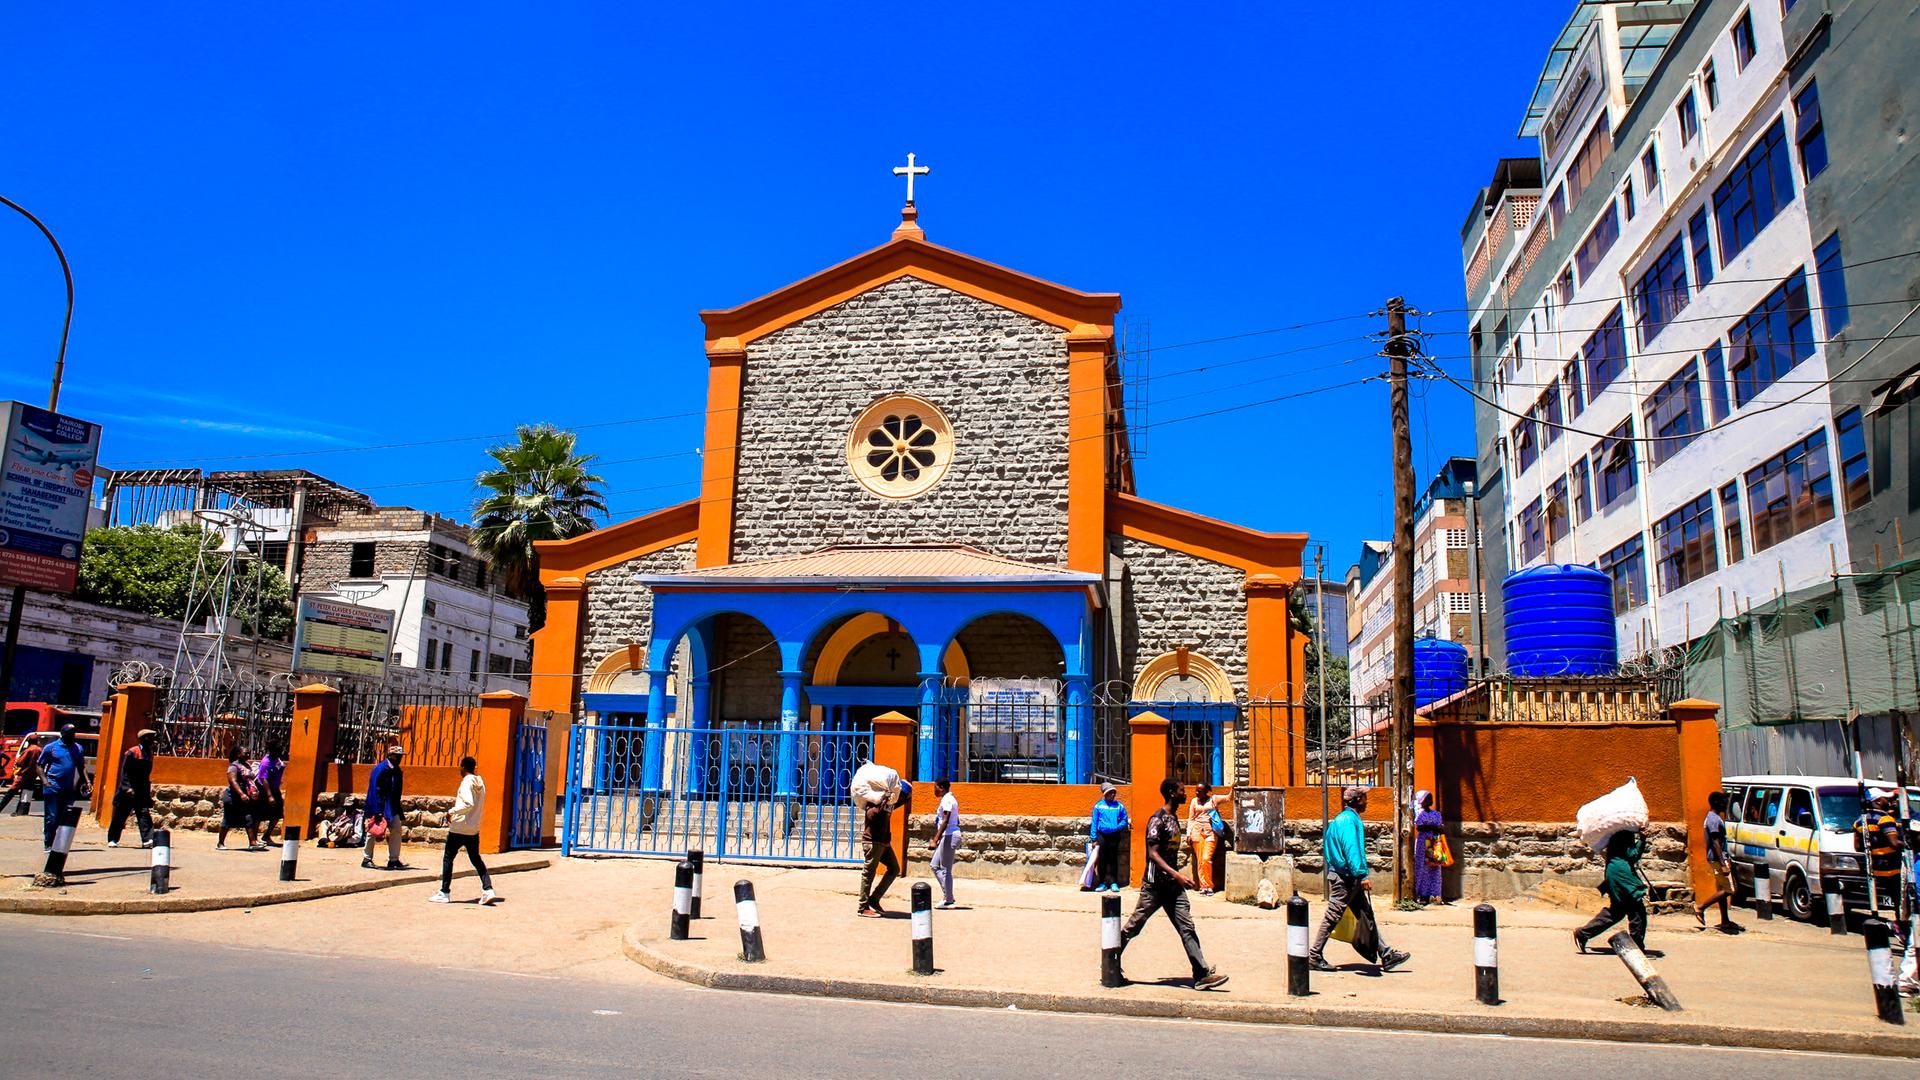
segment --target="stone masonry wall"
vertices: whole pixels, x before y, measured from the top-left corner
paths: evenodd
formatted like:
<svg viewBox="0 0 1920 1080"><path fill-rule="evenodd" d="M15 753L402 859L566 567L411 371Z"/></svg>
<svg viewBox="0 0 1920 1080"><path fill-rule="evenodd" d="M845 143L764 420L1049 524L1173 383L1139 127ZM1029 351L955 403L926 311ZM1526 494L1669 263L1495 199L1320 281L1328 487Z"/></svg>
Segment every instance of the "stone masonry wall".
<svg viewBox="0 0 1920 1080"><path fill-rule="evenodd" d="M1088 841L1088 818L985 815L965 816L962 845L956 855L956 879L968 878L1072 884L1078 881L1086 865L1085 847ZM929 860L934 818L930 814L912 816L908 844L908 863L924 864ZM1128 855L1122 854L1122 867L1128 866Z"/></svg>
<svg viewBox="0 0 1920 1080"><path fill-rule="evenodd" d="M155 785L153 815L156 827L196 831L218 832L222 818L221 795L224 788L173 785ZM409 796L402 799L404 820L403 843L436 843L444 840L447 814L453 803L453 798L444 796ZM337 814L347 793L327 792L316 796L315 821Z"/></svg>
<svg viewBox="0 0 1920 1080"><path fill-rule="evenodd" d="M638 576L683 571L693 567L696 545L690 541L588 573L579 670L591 673L612 653L624 649L630 641L646 646L652 634L652 591L634 581ZM573 702L576 716L581 712L579 700ZM578 684L584 689L586 681L583 677Z"/></svg>
<svg viewBox="0 0 1920 1080"><path fill-rule="evenodd" d="M1067 491L1067 355L1063 331L1019 314L911 277L897 279L751 343L746 364L735 488L734 560L749 561L841 543L961 543L1036 564L1060 565L1065 559ZM895 500L875 496L857 483L846 464L846 444L852 424L872 401L894 392L914 393L938 405L954 428L954 459L942 482L918 497Z"/></svg>
<svg viewBox="0 0 1920 1080"><path fill-rule="evenodd" d="M1257 695L1269 688L1246 688L1246 604L1243 571L1140 541L1112 535L1109 546L1124 564L1125 572L1121 650L1122 676L1131 683L1150 660L1184 645L1223 667L1237 687Z"/></svg>

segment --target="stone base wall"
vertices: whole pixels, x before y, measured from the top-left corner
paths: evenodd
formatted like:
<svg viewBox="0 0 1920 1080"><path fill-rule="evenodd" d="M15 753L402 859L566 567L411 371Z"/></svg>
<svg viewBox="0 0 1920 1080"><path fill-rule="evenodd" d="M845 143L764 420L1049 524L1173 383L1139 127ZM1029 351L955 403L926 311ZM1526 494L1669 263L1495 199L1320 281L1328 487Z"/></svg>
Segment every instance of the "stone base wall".
<svg viewBox="0 0 1920 1080"><path fill-rule="evenodd" d="M224 788L172 785L155 785L153 815L156 826L171 829L218 832L222 817L221 796ZM436 843L444 840L447 815L454 799L444 796L412 796L402 799L404 823L402 838L405 843ZM340 792L323 792L316 797L315 821L335 815L350 794ZM353 795L356 806L361 799Z"/></svg>
<svg viewBox="0 0 1920 1080"><path fill-rule="evenodd" d="M997 880L1076 884L1085 869L1089 819L1082 817L1055 817L971 815L964 817L962 843L956 857L956 877ZM907 862L923 869L929 858L933 832L933 815L914 815L911 820ZM1130 860L1124 853L1121 859L1123 870Z"/></svg>

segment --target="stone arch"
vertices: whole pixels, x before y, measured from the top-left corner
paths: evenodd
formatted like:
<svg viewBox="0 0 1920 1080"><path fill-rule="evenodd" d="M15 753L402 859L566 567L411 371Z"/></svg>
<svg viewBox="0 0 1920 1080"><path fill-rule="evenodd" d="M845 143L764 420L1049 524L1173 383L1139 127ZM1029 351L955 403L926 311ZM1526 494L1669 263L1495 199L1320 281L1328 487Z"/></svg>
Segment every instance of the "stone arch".
<svg viewBox="0 0 1920 1080"><path fill-rule="evenodd" d="M1067 675L1065 645L1047 625L1025 613L1001 611L984 613L970 620L955 633L951 642L960 646L968 662L970 676L977 678L1041 678L1064 679Z"/></svg>
<svg viewBox="0 0 1920 1080"><path fill-rule="evenodd" d="M1182 648L1159 656L1143 666L1135 683L1133 695L1136 700L1148 701L1173 700L1219 702L1235 701L1235 692L1230 677L1222 666L1200 654Z"/></svg>
<svg viewBox="0 0 1920 1080"><path fill-rule="evenodd" d="M635 643L613 651L600 661L589 676L585 688L588 693L645 694L648 690L647 647ZM675 696L679 680L677 666L669 672L666 693Z"/></svg>
<svg viewBox="0 0 1920 1080"><path fill-rule="evenodd" d="M896 621L875 612L864 612L849 617L830 632L818 648L811 667L813 685L830 686L842 684L842 673L856 649L876 636L898 633L912 639L911 633ZM966 678L970 672L965 652L956 640L948 643L943 656L944 673L950 678ZM917 673L918 659L916 655L915 666Z"/></svg>

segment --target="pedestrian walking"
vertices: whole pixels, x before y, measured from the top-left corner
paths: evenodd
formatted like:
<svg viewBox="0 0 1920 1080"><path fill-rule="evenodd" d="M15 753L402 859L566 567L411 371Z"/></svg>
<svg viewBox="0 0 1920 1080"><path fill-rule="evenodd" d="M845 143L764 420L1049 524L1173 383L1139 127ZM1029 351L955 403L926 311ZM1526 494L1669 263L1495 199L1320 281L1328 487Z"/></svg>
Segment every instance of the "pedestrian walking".
<svg viewBox="0 0 1920 1080"><path fill-rule="evenodd" d="M1096 867L1094 891L1123 891L1120 879L1120 854L1127 847L1131 826L1126 808L1118 800L1117 786L1103 782L1101 799L1094 805L1091 815L1090 836L1096 845L1095 863Z"/></svg>
<svg viewBox="0 0 1920 1080"><path fill-rule="evenodd" d="M1366 848L1364 824L1360 816L1368 806L1369 792L1365 787L1349 786L1342 793L1343 809L1327 826L1323 840L1327 895L1325 911L1309 953L1309 966L1313 971L1332 972L1337 970L1324 959L1325 945L1348 910L1354 914L1355 930L1350 943L1367 961L1376 962L1382 971L1390 971L1410 960L1410 952L1389 948L1382 938L1370 898L1372 886Z"/></svg>
<svg viewBox="0 0 1920 1080"><path fill-rule="evenodd" d="M153 827L152 814L151 776L157 733L154 729L142 729L137 735L137 742L122 756L107 836L107 847L117 849L129 814L135 819L143 848L151 847Z"/></svg>
<svg viewBox="0 0 1920 1080"><path fill-rule="evenodd" d="M258 796L255 804L254 815L259 828L259 839L264 846L274 844L273 829L284 818L284 800L281 786L287 763L269 748L262 752L254 767Z"/></svg>
<svg viewBox="0 0 1920 1080"><path fill-rule="evenodd" d="M1414 825L1416 834L1414 847L1415 899L1422 904L1444 904L1444 869L1451 861L1444 834L1444 820L1435 807L1432 792L1423 789L1414 794Z"/></svg>
<svg viewBox="0 0 1920 1080"><path fill-rule="evenodd" d="M15 809L15 816L25 816L38 793L40 780L39 761L41 749L37 743L23 740L11 765L10 783L5 793L0 796L0 811L17 797L20 801Z"/></svg>
<svg viewBox="0 0 1920 1080"><path fill-rule="evenodd" d="M1177 871L1183 831L1178 815L1185 787L1179 781L1168 777L1160 784L1161 807L1150 817L1145 834L1147 861L1135 907L1122 929L1121 955L1155 912L1164 910L1181 941L1191 967L1194 989L1209 990L1224 984L1229 978L1206 963L1185 891L1194 887L1194 882Z"/></svg>
<svg viewBox="0 0 1920 1080"><path fill-rule="evenodd" d="M862 917L878 918L886 914L879 902L900 874L900 863L893 849L891 835L893 798L883 796L878 802L863 802L864 823L862 837L865 847L857 914ZM883 867L885 871L876 889L874 885L875 872Z"/></svg>
<svg viewBox="0 0 1920 1080"><path fill-rule="evenodd" d="M1574 932L1577 953L1587 952L1587 943L1623 919L1627 921L1633 941L1644 952L1646 948L1645 937L1648 920L1648 912L1644 899L1649 889L1638 868L1645 849L1644 836L1639 831L1629 829L1615 832L1608 840L1606 865L1602 882L1597 888L1608 898L1606 904L1590 922Z"/></svg>
<svg viewBox="0 0 1920 1080"><path fill-rule="evenodd" d="M55 832L67 807L91 794L91 778L87 771L84 750L77 741L75 725L65 723L60 730L60 738L46 746L39 756L40 796L43 801L44 825L44 850L51 851Z"/></svg>
<svg viewBox="0 0 1920 1080"><path fill-rule="evenodd" d="M405 751L399 743L389 744L383 759L371 771L366 799L366 829L365 850L361 867L375 868L373 856L377 845L384 836L388 850L387 870L409 869L400 859L401 839L404 824L401 810L404 791L404 774L401 764Z"/></svg>
<svg viewBox="0 0 1920 1080"><path fill-rule="evenodd" d="M1214 861L1218 838L1213 824L1216 814L1211 785L1203 782L1196 785L1195 793L1187 808L1186 840L1190 850L1200 895L1211 896L1215 891Z"/></svg>
<svg viewBox="0 0 1920 1080"><path fill-rule="evenodd" d="M222 818L216 841L216 850L228 850L227 836L232 829L239 828L245 831L248 842L245 850L257 851L266 849L258 842L257 829L253 814L257 795L250 751L236 746L229 749L226 773L226 786L222 793Z"/></svg>
<svg viewBox="0 0 1920 1080"><path fill-rule="evenodd" d="M961 841L960 813L956 797L952 794L950 780L943 778L936 780L935 789L939 797L934 824L934 832L929 862L932 873L942 890L943 898L938 907L951 908L955 906L953 887L953 870L957 851Z"/></svg>
<svg viewBox="0 0 1920 1080"><path fill-rule="evenodd" d="M1726 826L1723 816L1728 807L1728 797L1724 791L1714 791L1708 797L1709 809L1703 820L1703 838L1707 862L1712 869L1714 877L1713 892L1699 901L1693 908L1693 912L1702 929L1706 926L1705 912L1717 903L1720 910L1719 929L1725 932L1737 932L1740 928L1730 918L1730 900L1733 894L1732 869L1727 843Z"/></svg>
<svg viewBox="0 0 1920 1080"><path fill-rule="evenodd" d="M491 905L497 899L479 849L479 833L484 816L487 791L484 781L476 772L476 760L469 755L462 759L459 766L462 776L453 806L449 812L439 890L428 899L435 903L448 903L456 854L464 849L475 870L482 888L480 905Z"/></svg>

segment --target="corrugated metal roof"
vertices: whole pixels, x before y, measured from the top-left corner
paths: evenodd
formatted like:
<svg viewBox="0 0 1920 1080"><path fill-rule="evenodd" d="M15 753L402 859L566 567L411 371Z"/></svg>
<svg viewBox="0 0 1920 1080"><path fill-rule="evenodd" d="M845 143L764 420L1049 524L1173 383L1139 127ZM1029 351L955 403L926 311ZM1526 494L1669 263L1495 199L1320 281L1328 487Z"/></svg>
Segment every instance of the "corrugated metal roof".
<svg viewBox="0 0 1920 1080"><path fill-rule="evenodd" d="M1067 584L1098 581L1098 575L1027 564L963 546L937 545L842 545L810 553L640 578L647 583L755 582L856 581L931 582L1049 582Z"/></svg>

